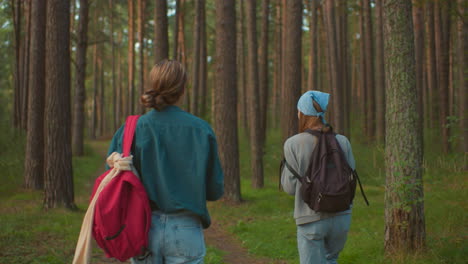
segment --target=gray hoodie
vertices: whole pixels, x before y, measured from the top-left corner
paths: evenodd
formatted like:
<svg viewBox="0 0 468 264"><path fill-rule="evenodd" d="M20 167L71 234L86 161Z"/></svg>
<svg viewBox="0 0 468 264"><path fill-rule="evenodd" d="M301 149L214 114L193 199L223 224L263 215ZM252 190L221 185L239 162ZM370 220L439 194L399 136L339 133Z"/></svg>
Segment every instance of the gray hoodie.
<svg viewBox="0 0 468 264"><path fill-rule="evenodd" d="M334 213L320 213L313 210L303 201L300 195L300 188L301 184L288 169L285 165L283 169L281 177L281 183L284 191L291 195L295 195L295 203L294 216L297 225L300 225L339 215L351 213L351 209L342 212ZM312 153L317 142L317 138L309 133L305 132L293 136L286 140L284 147L284 155L287 162L299 175L303 176L308 168ZM337 134L336 138L342 149L350 167L355 170L355 162L350 143L348 139L345 136Z"/></svg>

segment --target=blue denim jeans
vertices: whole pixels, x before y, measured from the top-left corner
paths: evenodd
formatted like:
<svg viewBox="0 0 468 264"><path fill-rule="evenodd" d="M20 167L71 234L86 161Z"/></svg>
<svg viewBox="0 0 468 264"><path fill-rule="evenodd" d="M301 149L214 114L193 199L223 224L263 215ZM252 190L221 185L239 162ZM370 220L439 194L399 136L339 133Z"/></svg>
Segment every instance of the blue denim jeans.
<svg viewBox="0 0 468 264"><path fill-rule="evenodd" d="M199 217L187 211L177 213L167 214L155 210L152 215L152 222L149 235L149 248L151 255L143 260L132 259L132 264L198 264L203 262L206 251L202 225Z"/></svg>
<svg viewBox="0 0 468 264"><path fill-rule="evenodd" d="M297 226L297 238L299 255L301 264L337 264L338 255L344 247L351 222L351 214L345 214L323 219L318 221Z"/></svg>

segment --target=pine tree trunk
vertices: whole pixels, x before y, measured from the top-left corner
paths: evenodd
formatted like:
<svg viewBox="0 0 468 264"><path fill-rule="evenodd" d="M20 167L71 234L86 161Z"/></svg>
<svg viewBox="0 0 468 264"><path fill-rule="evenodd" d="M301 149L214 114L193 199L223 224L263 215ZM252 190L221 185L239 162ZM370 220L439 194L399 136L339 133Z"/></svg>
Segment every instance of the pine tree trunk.
<svg viewBox="0 0 468 264"><path fill-rule="evenodd" d="M420 116L418 126L419 126L418 131L421 133L418 136L421 145L423 148L424 139L423 126L424 122L423 101L423 77L424 45L424 29L423 10L420 1L416 0L413 0L413 14L414 34L415 56L416 83L416 87L418 102L418 115Z"/></svg>
<svg viewBox="0 0 468 264"><path fill-rule="evenodd" d="M72 166L71 139L71 128L70 89L70 52L69 48L70 34L70 2L61 0L47 0L46 61L46 86L47 94L45 110L45 134L46 140L45 149L45 158L44 207L47 208L63 207L72 209L76 208L74 201L74 196Z"/></svg>
<svg viewBox="0 0 468 264"><path fill-rule="evenodd" d="M438 90L437 74L436 65L435 41L434 20L434 5L432 1L426 1L426 29L427 57L427 69L428 101L430 105L429 110L429 126L434 129L434 124L437 123L438 117L438 103L436 95Z"/></svg>
<svg viewBox="0 0 468 264"><path fill-rule="evenodd" d="M281 16L282 18L281 7L281 0L276 0L275 9L276 13L275 15L274 36L273 47L274 45L273 60L273 72L274 70L273 79L273 89L271 98L271 122L274 128L278 128L279 116L280 110L279 103L281 90L282 76L282 30L281 32L282 27Z"/></svg>
<svg viewBox="0 0 468 264"><path fill-rule="evenodd" d="M31 11L32 26L31 31L31 46L30 55L31 61L29 74L30 86L30 93L28 105L28 117L26 146L24 172L24 187L28 189L42 189L44 185L44 117L45 95L45 47L46 25L46 0L37 0L32 2Z"/></svg>
<svg viewBox="0 0 468 264"><path fill-rule="evenodd" d="M28 109L29 87L29 75L30 59L29 52L30 54L31 22L31 8L32 0L25 0L24 2L25 24L26 28L25 29L23 50L22 73L22 81L21 112L21 128L27 131L28 113Z"/></svg>
<svg viewBox="0 0 468 264"><path fill-rule="evenodd" d="M259 48L259 87L260 119L260 137L261 145L264 146L266 138L267 122L267 111L269 94L268 67L268 43L269 35L268 37L269 5L269 0L262 0L262 11L261 28Z"/></svg>
<svg viewBox="0 0 468 264"><path fill-rule="evenodd" d="M435 42L436 66L438 78L438 88L439 108L440 117L439 120L439 125L442 138L441 137L442 145L442 149L444 153L448 153L450 150L449 137L450 133L450 129L447 125L447 118L449 114L448 104L449 84L449 72L450 30L450 1L444 2L437 1L436 0L434 10Z"/></svg>
<svg viewBox="0 0 468 264"><path fill-rule="evenodd" d="M309 58L308 85L308 90L320 90L317 83L317 7L318 1L312 0L310 6L310 18L309 16L310 22L310 43Z"/></svg>
<svg viewBox="0 0 468 264"><path fill-rule="evenodd" d="M244 21L245 15L244 1L239 1L239 15L237 21L238 21L237 42L237 51L238 81L238 91L239 97L238 104L240 123L246 136L248 137L248 126L247 105L246 92L247 94L246 75L245 48L245 25Z"/></svg>
<svg viewBox="0 0 468 264"><path fill-rule="evenodd" d="M302 1L298 0L287 0L285 12L287 26L283 36L285 43L283 61L283 84L284 82L282 99L281 120L281 125L283 129L283 142L292 135L296 134L298 129L297 110L297 101L300 96L301 78L301 67L302 63L301 59L302 43L301 37L302 31Z"/></svg>
<svg viewBox="0 0 468 264"><path fill-rule="evenodd" d="M144 40L145 32L145 14L146 0L138 0L138 40L140 45L139 48L139 94L138 99L144 93L145 81L144 67L145 63L145 54L144 56L145 44ZM139 107L138 112L144 115L145 109L144 105L138 103Z"/></svg>
<svg viewBox="0 0 468 264"><path fill-rule="evenodd" d="M383 143L385 136L385 81L384 58L383 35L383 15L382 4L383 0L376 0L375 11L375 30L376 34L375 39L375 84L376 84L375 88L376 94L375 93L376 103L376 139L378 143Z"/></svg>
<svg viewBox="0 0 468 264"><path fill-rule="evenodd" d="M206 29L207 25L206 20L206 7L205 0L202 0L201 6L200 29L200 58L199 69L200 67L199 74L200 74L199 81L199 87L200 91L199 95L198 106L199 115L203 118L206 114L207 94L208 87L207 64L207 36Z"/></svg>
<svg viewBox="0 0 468 264"><path fill-rule="evenodd" d="M84 153L84 136L86 89L85 85L86 75L86 56L88 37L87 38L88 28L88 17L89 11L88 0L80 0L79 20L78 25L77 35L76 58L75 90L73 127L72 140L73 144L72 145L73 154L81 157Z"/></svg>
<svg viewBox="0 0 468 264"><path fill-rule="evenodd" d="M127 107L126 116L134 114L135 96L135 86L134 75L135 69L134 71L135 65L135 35L134 30L135 26L134 19L134 0L128 0L128 87L126 99L127 99Z"/></svg>
<svg viewBox="0 0 468 264"><path fill-rule="evenodd" d="M331 81L330 85L331 87L332 100L331 100L328 112L329 111L333 110L333 118L332 116L334 130L339 133L343 133L343 121L341 116L343 104L343 93L341 85L341 79L339 67L339 53L338 42L336 36L338 35L336 31L335 10L335 6L333 0L328 0L324 2L325 6L326 27L327 39L328 40L329 58L328 62L330 67Z"/></svg>
<svg viewBox="0 0 468 264"><path fill-rule="evenodd" d="M340 64L341 66L341 70L342 80L341 84L342 88L342 105L341 114L343 126L342 131L344 135L350 138L350 116L349 114L351 110L350 108L351 90L349 68L349 54L348 50L349 46L348 37L348 0L343 0L341 1L337 1L339 4L339 8L340 12L339 16L341 17L339 26L340 28L341 39L338 43L341 47L340 46L341 56Z"/></svg>
<svg viewBox="0 0 468 264"><path fill-rule="evenodd" d="M97 109L98 83L99 79L98 74L98 44L94 44L93 53L93 88L92 107L90 131L91 139L96 139L97 125ZM94 21L98 21L96 19L96 11L95 13L95 17Z"/></svg>
<svg viewBox="0 0 468 264"><path fill-rule="evenodd" d="M117 104L121 103L118 101L119 95L117 90L116 79L115 61L116 61L115 45L114 30L114 10L113 8L114 4L114 0L109 0L110 24L110 29L111 33L110 35L111 49L111 53L112 75L111 79L112 83L112 89L113 99L112 97L113 103L113 129L115 132L118 128L119 124L119 110L120 106Z"/></svg>
<svg viewBox="0 0 468 264"><path fill-rule="evenodd" d="M202 4L202 0L195 0L194 30L193 34L193 48L192 75L193 73L192 81L192 85L190 107L190 112L194 115L199 116L199 106L198 101L199 103L200 89L200 78L201 74L200 65L201 57L200 59L201 43L201 20Z"/></svg>
<svg viewBox="0 0 468 264"><path fill-rule="evenodd" d="M219 147L220 158L225 177L225 196L229 201L238 202L242 201L241 200L239 162L237 118L236 71L236 22L235 0L225 0L221 1L215 1L216 15L216 79L215 90L214 111L216 113L214 121Z"/></svg>
<svg viewBox="0 0 468 264"><path fill-rule="evenodd" d="M360 86L359 90L358 103L360 107L360 113L362 116L361 120L363 129L363 133L366 137L369 133L369 125L367 121L369 118L368 116L369 114L367 110L367 88L368 90L366 79L367 79L366 62L367 64L366 57L366 47L364 37L366 33L364 18L364 12L363 3L364 2L360 1L360 12L359 19L360 33L359 44L360 50L359 48L360 63L359 67L360 69L359 80ZM366 140L363 138L365 142Z"/></svg>
<svg viewBox="0 0 468 264"><path fill-rule="evenodd" d="M99 126L99 134L100 138L105 136L106 126L105 128L107 117L106 119L105 104L105 86L104 63L102 55L98 58L99 72L99 82L100 80L99 89L99 116L98 120Z"/></svg>
<svg viewBox="0 0 468 264"><path fill-rule="evenodd" d="M155 0L155 12L154 16L155 26L155 38L154 42L155 50L155 64L165 59L169 58L169 51L168 30L167 7L167 0Z"/></svg>
<svg viewBox="0 0 468 264"><path fill-rule="evenodd" d="M256 20L256 1L247 1L246 5L247 33L247 48L248 52L247 61L247 103L249 127L250 148L251 158L252 180L252 186L255 188L261 188L264 186L263 171L263 152L261 136L260 109L258 70L258 58Z"/></svg>
<svg viewBox="0 0 468 264"><path fill-rule="evenodd" d="M21 38L21 14L21 0L11 0L12 9L13 25L14 29L15 47L15 58L14 81L14 90L13 113L13 125L15 128L19 128L21 123L21 80L21 45L22 47Z"/></svg>
<svg viewBox="0 0 468 264"><path fill-rule="evenodd" d="M372 28L371 11L370 0L363 0L363 9L365 32L363 36L365 44L365 52L364 52L366 63L366 100L367 106L366 110L367 114L367 119L366 121L368 129L367 139L369 142L373 142L375 137L376 118L375 111L376 110L375 103L374 65L373 44L372 37L373 33Z"/></svg>
<svg viewBox="0 0 468 264"><path fill-rule="evenodd" d="M123 85L122 74L123 70L121 66L123 62L122 63L121 55L121 51L120 47L122 42L122 32L118 32L118 40L117 59L117 77L116 98L116 126L117 126L115 130L117 129L122 121L122 117L124 112L125 106L125 101L123 98L123 92L122 83Z"/></svg>
<svg viewBox="0 0 468 264"><path fill-rule="evenodd" d="M414 44L411 1L403 0L384 0L384 34L386 89L386 122L387 120L385 153L386 165L385 218L385 250L388 255L401 251L414 252L423 248L425 241L425 229L424 206L422 174L422 150L421 141L417 138L420 134L419 129L418 101L416 87L414 54L415 54Z"/></svg>
<svg viewBox="0 0 468 264"><path fill-rule="evenodd" d="M458 12L460 15L457 22L457 52L458 74L458 87L459 111L461 138L461 142L460 147L462 152L467 153L468 151L468 98L466 77L467 75L468 57L467 53L468 47L467 43L468 35L468 24L462 20L466 17L466 1L458 0Z"/></svg>

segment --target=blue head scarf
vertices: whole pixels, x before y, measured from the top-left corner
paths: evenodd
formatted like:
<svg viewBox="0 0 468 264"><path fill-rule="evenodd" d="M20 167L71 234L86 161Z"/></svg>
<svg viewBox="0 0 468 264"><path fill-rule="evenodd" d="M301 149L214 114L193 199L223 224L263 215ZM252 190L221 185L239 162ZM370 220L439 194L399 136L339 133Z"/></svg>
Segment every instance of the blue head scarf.
<svg viewBox="0 0 468 264"><path fill-rule="evenodd" d="M324 124L327 124L324 116L328 105L330 94L318 91L308 91L302 95L298 101L297 105L297 109L305 115L310 116L319 116ZM319 112L314 108L312 100L319 104L323 111L324 112Z"/></svg>

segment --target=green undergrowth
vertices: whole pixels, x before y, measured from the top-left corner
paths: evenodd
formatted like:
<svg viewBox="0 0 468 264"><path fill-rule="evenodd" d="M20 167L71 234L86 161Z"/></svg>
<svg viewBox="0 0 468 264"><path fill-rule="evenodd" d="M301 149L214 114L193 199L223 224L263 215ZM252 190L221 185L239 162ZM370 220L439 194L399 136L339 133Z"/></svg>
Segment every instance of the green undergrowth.
<svg viewBox="0 0 468 264"><path fill-rule="evenodd" d="M359 143L359 140L352 140L353 151L356 159L358 171L371 205L366 206L358 189L354 204L351 230L345 248L340 255L339 264L364 263L389 263L414 264L465 263L468 258L467 227L467 216L466 212L468 195L466 191L466 171L463 171L463 166L466 162L466 157L461 154L442 155L432 153L426 146L425 171L425 209L427 248L419 254L405 254L386 256L384 252L384 207L385 175L384 148L377 146L369 146ZM282 145L279 131L270 131L265 150L264 164L265 188L255 189L251 187L248 141L241 137L241 191L243 200L242 204L234 205L224 201L210 204L211 212L218 221L225 225L227 230L236 236L251 254L277 260L284 260L290 263L299 263L296 240L296 228L293 217L294 198L279 190L279 163L282 157Z"/></svg>

